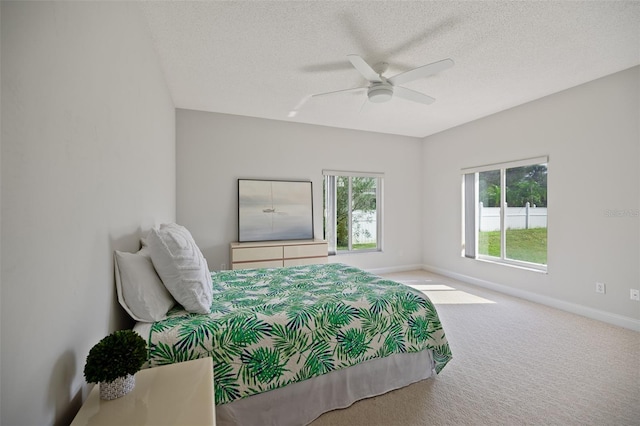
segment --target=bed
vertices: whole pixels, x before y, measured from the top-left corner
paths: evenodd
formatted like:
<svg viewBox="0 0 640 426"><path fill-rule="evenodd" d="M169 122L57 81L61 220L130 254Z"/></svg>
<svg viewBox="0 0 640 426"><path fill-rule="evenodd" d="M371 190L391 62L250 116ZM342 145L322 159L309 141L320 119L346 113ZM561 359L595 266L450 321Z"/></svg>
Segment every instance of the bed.
<svg viewBox="0 0 640 426"><path fill-rule="evenodd" d="M357 400L381 394L427 378L440 372L451 358L449 346L435 307L424 293L345 264L325 264L272 269L251 269L211 273L213 291L210 314L189 313L179 305L174 306L161 321L137 323L135 328L147 341L149 349L148 367L152 367L204 357L213 358L217 425L306 425L323 413L334 409L347 407Z"/></svg>

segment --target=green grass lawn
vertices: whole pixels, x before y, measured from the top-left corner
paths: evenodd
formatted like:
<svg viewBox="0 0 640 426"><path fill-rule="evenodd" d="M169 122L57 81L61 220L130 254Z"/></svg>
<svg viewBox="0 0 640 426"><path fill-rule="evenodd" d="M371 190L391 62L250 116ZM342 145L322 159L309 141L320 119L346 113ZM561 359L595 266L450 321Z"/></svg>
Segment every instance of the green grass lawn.
<svg viewBox="0 0 640 426"><path fill-rule="evenodd" d="M369 249L376 249L377 245L375 242L373 243L352 244L352 249L354 250ZM340 250L346 250L349 248L346 246L338 246L337 249Z"/></svg>
<svg viewBox="0 0 640 426"><path fill-rule="evenodd" d="M515 260L519 260L546 265L547 261L547 228L534 228L532 229L508 229L506 232L506 258ZM479 232L478 251L479 254L500 257L500 231L492 231L490 232Z"/></svg>

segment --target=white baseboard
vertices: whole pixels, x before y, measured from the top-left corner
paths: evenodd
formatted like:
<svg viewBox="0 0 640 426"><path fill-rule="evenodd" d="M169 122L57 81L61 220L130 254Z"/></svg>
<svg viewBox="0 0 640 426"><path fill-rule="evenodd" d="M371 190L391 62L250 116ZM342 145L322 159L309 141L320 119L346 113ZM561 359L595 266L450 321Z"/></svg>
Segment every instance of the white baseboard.
<svg viewBox="0 0 640 426"><path fill-rule="evenodd" d="M480 279L447 270L429 265L422 265L421 269L448 277L467 283L472 284L509 295L517 297L565 311L580 315L614 325L640 332L640 320L607 312L545 296Z"/></svg>

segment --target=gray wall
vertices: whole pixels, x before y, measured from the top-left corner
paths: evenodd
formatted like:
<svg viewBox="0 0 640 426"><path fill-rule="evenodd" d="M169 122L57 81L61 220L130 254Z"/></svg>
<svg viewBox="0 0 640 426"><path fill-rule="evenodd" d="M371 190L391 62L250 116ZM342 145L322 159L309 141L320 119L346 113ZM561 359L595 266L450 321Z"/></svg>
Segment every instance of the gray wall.
<svg viewBox="0 0 640 426"><path fill-rule="evenodd" d="M418 268L422 259L420 236L422 221L421 206L422 166L421 162L422 144L420 139L237 116L177 109L177 220L190 230L203 251L211 269L220 269L222 262L229 266L229 243L237 240L237 178L312 180L314 195L314 220L315 236L322 238L322 169L384 172L384 251L365 254L348 254L332 256L330 262L342 262L369 269L388 268L411 265Z"/></svg>
<svg viewBox="0 0 640 426"><path fill-rule="evenodd" d="M422 246L424 263L429 269L632 328L640 329L640 303L629 300L630 288L640 288L640 219L637 214L640 204L640 66L630 69L426 138L423 156L424 180L423 191L424 213ZM461 257L461 168L534 157L549 155L548 200L548 275ZM607 283L606 295L595 294L595 281ZM630 211L622 217L610 217L607 211ZM585 206L582 215L574 215L576 206Z"/></svg>
<svg viewBox="0 0 640 426"><path fill-rule="evenodd" d="M2 96L2 143L1 150L2 212L1 329L2 343L1 376L1 424L6 425L67 424L73 417L88 389L82 373L89 349L109 332L130 325L129 319L116 302L112 256L115 249L134 251L138 248L140 231L162 221L175 220L175 112L161 69L137 8L132 3L33 2L1 2Z"/></svg>

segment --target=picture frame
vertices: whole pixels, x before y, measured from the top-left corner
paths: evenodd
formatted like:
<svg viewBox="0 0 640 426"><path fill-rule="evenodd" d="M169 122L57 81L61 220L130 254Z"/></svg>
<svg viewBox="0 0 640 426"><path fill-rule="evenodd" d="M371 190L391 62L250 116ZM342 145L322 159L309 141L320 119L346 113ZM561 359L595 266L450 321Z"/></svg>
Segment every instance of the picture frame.
<svg viewBox="0 0 640 426"><path fill-rule="evenodd" d="M306 240L314 238L313 215L313 194L311 181L265 180L256 179L238 179L238 242L246 242L292 240Z"/></svg>

